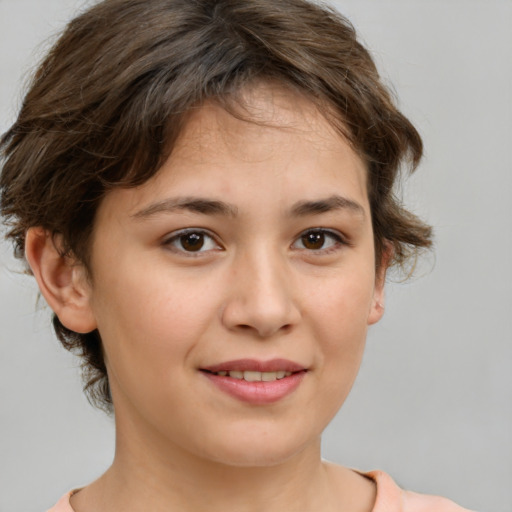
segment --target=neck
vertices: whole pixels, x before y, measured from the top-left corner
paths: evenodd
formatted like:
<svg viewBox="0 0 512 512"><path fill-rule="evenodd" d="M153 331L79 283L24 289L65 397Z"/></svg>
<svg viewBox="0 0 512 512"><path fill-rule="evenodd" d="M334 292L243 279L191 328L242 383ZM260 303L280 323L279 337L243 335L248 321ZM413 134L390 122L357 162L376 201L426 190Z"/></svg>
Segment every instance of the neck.
<svg viewBox="0 0 512 512"><path fill-rule="evenodd" d="M167 452L160 451L155 458L148 453L137 453L118 450L113 464L106 476L113 488L129 490L121 505L110 509L131 511L130 504L141 503L139 508L133 507L133 511L144 510L158 511L162 510L198 511L207 510L211 512L234 510L241 512L314 510L319 496L327 494L323 488L325 484L324 471L320 457L320 441L314 446L307 447L284 462L263 467L234 466L202 458L175 447Z"/></svg>
<svg viewBox="0 0 512 512"><path fill-rule="evenodd" d="M171 444L154 432L136 433L129 429L117 428L116 454L112 466L100 479L73 496L71 504L75 512L104 512L121 509L125 512L168 512L175 509L184 512L238 510L236 512L301 512L308 510L327 512L345 509L344 505L350 505L350 510L372 510L365 504L374 502L374 490L365 479L348 470L322 463L320 452L320 438L283 460L266 464L237 466L211 460ZM355 505L364 501L365 505L360 508ZM366 496L366 500L360 500L361 496Z"/></svg>

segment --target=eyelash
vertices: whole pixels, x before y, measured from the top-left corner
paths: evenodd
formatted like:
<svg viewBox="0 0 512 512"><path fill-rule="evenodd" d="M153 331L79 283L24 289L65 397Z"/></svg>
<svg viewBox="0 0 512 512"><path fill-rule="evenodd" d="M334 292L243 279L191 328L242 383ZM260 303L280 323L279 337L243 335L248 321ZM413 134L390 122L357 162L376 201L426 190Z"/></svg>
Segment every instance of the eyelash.
<svg viewBox="0 0 512 512"><path fill-rule="evenodd" d="M328 254L337 250L344 245L348 245L348 242L344 238L339 232L323 228L312 228L304 231L298 236L296 240L292 245L292 246L301 241L304 241L304 237L311 234L318 235L324 237L324 242L329 238L334 242L332 245L326 248L313 249L309 249L304 247L300 249L311 253L318 254Z"/></svg>
<svg viewBox="0 0 512 512"><path fill-rule="evenodd" d="M206 250L199 250L202 249L206 239L210 239L216 247L216 250L222 250L220 245L212 234L202 229L190 228L173 233L170 237L164 240L163 245L171 247L174 252L187 255L187 257L199 257L205 253L215 249L209 248ZM203 242L197 251L188 251L183 246L183 238L188 235L197 235L202 237ZM181 244L181 248L176 245Z"/></svg>
<svg viewBox="0 0 512 512"><path fill-rule="evenodd" d="M199 257L213 250L219 251L224 250L214 235L204 229L190 228L173 233L170 237L164 240L163 245L171 247L173 251L190 257ZM323 236L322 247L329 238L333 242L328 248L309 249L303 246L295 249L314 254L327 254L336 251L343 245L348 245L348 243L340 233L324 228L311 228L300 233L291 246L293 249L296 244L301 242L304 246L304 238L309 235ZM197 251L186 250L183 246L183 238L188 235L197 235L201 238L201 245ZM213 244L217 247L215 248L209 248L202 250L205 244ZM207 238L211 241L206 242ZM176 246L180 243L181 247Z"/></svg>

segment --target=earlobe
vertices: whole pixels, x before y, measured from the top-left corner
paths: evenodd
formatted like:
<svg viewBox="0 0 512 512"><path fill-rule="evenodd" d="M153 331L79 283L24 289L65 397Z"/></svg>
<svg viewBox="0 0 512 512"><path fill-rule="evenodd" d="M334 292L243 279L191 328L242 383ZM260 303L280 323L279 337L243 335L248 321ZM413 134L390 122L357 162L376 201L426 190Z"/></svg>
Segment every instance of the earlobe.
<svg viewBox="0 0 512 512"><path fill-rule="evenodd" d="M386 243L385 249L383 252L380 264L376 272L375 285L371 308L368 318L368 325L374 324L380 320L384 314L385 308L385 289L386 273L388 268L391 263L393 255L393 249L390 243Z"/></svg>
<svg viewBox="0 0 512 512"><path fill-rule="evenodd" d="M43 228L35 227L27 230L25 245L25 255L43 296L62 324L69 329L78 333L87 333L96 329L96 322L90 306L91 287L88 281L85 267L71 258L62 254L58 247L59 239Z"/></svg>
<svg viewBox="0 0 512 512"><path fill-rule="evenodd" d="M381 299L374 298L368 318L368 325L372 325L378 322L382 317L384 313L385 308L383 300L383 296Z"/></svg>

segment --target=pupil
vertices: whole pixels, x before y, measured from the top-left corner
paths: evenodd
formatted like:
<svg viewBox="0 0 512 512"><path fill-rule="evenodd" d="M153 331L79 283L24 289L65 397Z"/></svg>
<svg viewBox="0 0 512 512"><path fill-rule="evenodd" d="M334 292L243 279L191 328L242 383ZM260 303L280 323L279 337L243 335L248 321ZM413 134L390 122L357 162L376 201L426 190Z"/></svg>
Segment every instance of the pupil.
<svg viewBox="0 0 512 512"><path fill-rule="evenodd" d="M315 250L319 249L323 246L325 241L325 237L324 233L318 232L310 232L302 236L303 243L306 248Z"/></svg>
<svg viewBox="0 0 512 512"><path fill-rule="evenodd" d="M204 239L203 235L195 233L192 233L181 236L181 243L183 248L189 251L198 251L203 247L204 243Z"/></svg>

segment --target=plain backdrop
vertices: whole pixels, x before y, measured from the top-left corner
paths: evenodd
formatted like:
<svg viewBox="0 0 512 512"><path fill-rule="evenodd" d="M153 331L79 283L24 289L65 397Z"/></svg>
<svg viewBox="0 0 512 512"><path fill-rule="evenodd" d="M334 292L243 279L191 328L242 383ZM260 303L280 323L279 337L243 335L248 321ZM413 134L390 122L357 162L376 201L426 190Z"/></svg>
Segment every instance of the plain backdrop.
<svg viewBox="0 0 512 512"><path fill-rule="evenodd" d="M413 280L407 283L391 282L388 287L385 320L371 329L366 356L351 396L325 434L324 457L363 470L380 468L392 474L402 487L449 496L466 507L481 511L511 512L512 500L512 128L512 0L340 0L334 3L354 24L373 53L385 80L394 86L401 108L419 128L426 146L426 159L404 189L407 203L436 227L436 256L425 259ZM42 512L67 490L87 483L106 469L113 455L113 421L91 407L83 397L77 361L60 347L51 332L49 315L43 303L38 304L33 279L16 274L17 265L6 242L0 244L0 512ZM52 39L84 0L0 0L0 132L13 122L27 76Z"/></svg>

